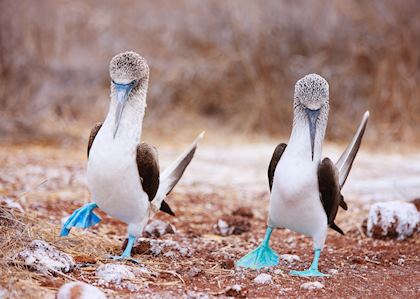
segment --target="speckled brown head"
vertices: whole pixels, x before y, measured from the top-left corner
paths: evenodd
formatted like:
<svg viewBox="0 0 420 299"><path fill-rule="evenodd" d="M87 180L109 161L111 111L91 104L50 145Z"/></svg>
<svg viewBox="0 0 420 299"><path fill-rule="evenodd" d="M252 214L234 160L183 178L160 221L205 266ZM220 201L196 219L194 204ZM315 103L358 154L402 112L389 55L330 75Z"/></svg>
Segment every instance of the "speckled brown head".
<svg viewBox="0 0 420 299"><path fill-rule="evenodd" d="M313 110L317 110L329 102L329 87L328 82L324 78L319 75L315 74L309 74L297 81L295 85L295 99L306 108Z"/></svg>
<svg viewBox="0 0 420 299"><path fill-rule="evenodd" d="M115 83L120 84L126 84L131 82L135 80L139 81L142 79L149 77L149 69L148 65L146 61L143 57L136 53L132 51L127 51L129 52L124 52L117 55L112 58L110 64L109 69L111 78Z"/></svg>
<svg viewBox="0 0 420 299"><path fill-rule="evenodd" d="M302 117L306 117L308 121L312 154L312 161L314 157L314 144L318 126L323 129L320 132L318 129L318 134L321 133L322 139L324 134L328 117L329 105L329 86L327 81L322 77L316 74L309 74L296 82L295 87L294 101L295 113L298 113Z"/></svg>
<svg viewBox="0 0 420 299"><path fill-rule="evenodd" d="M112 82L111 87L111 95L116 101L115 120L114 139L117 133L124 108L129 100L134 101L138 101L145 108L145 97L147 92L147 88L149 75L149 68L145 59L137 53L130 51L116 55L112 58L110 64L109 69Z"/></svg>

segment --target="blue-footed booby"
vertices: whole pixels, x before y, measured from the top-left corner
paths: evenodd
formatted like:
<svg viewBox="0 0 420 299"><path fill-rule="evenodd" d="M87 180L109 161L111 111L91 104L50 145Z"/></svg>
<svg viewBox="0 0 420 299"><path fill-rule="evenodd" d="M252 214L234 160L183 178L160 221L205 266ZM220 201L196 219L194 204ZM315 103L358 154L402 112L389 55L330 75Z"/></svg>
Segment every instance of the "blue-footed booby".
<svg viewBox="0 0 420 299"><path fill-rule="evenodd" d="M239 260L236 265L253 269L278 265L279 259L275 251L270 248L269 242L273 228L282 227L312 237L314 250L314 259L309 269L304 271L291 271L290 275L303 276L325 276L318 269L318 261L326 239L328 226L341 234L345 234L334 222L339 206L347 211L347 206L341 194L341 190L346 180L360 146L370 113L366 111L354 137L335 165L328 157L321 161L322 153L322 147L327 124L329 109L329 87L327 81L317 74L310 74L296 82L294 96L294 115L292 132L288 144L279 144L275 150L268 168L268 176L270 191L270 197L268 226L265 237L259 247Z"/></svg>
<svg viewBox="0 0 420 299"><path fill-rule="evenodd" d="M128 225L128 243L122 255L114 258L130 258L132 248L136 238L141 235L144 227L150 217L159 210L174 215L171 209L164 199L178 182L194 155L199 141L205 132L202 132L186 151L182 154L160 174L157 152L154 147L146 143L141 143L142 126L145 110L149 76L149 68L145 59L135 52L127 52L119 54L112 58L109 69L111 80L111 98L109 111L104 122L96 125L91 132L88 144L87 153L88 158L87 169L88 186L94 202L85 205L74 212L62 227L61 236L68 235L72 227L88 228L101 220L93 211L97 207L113 217L120 219Z"/></svg>

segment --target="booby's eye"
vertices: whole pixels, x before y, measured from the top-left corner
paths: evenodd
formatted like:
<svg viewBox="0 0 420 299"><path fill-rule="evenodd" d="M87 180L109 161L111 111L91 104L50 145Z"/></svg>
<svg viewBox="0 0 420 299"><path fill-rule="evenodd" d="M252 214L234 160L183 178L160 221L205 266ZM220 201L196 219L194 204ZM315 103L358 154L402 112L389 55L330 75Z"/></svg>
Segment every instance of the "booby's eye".
<svg viewBox="0 0 420 299"><path fill-rule="evenodd" d="M134 80L129 83L131 85L132 85L136 84L137 80Z"/></svg>

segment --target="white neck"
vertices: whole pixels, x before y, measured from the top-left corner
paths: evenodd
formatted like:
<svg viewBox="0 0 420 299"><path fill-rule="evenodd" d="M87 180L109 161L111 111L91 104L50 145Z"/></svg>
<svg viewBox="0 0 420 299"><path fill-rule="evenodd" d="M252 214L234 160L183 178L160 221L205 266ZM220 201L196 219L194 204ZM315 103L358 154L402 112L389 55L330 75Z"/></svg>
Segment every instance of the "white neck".
<svg viewBox="0 0 420 299"><path fill-rule="evenodd" d="M301 157L306 160L312 160L311 146L309 126L309 121L307 116L303 108L299 106L295 107L293 125L292 131L287 148L297 155ZM316 129L316 133L314 143L314 153L313 162L317 164L319 163L322 157L322 148L327 124L328 114L328 104L322 107L320 114L317 121Z"/></svg>
<svg viewBox="0 0 420 299"><path fill-rule="evenodd" d="M146 100L148 84L148 79L143 79L135 89L131 93L123 110L118 130L114 139L115 142L122 141L135 145L139 143L141 138L142 126L146 105L147 107ZM115 122L117 103L117 96L115 88L111 85L111 100L108 113L103 126L113 134L115 127Z"/></svg>

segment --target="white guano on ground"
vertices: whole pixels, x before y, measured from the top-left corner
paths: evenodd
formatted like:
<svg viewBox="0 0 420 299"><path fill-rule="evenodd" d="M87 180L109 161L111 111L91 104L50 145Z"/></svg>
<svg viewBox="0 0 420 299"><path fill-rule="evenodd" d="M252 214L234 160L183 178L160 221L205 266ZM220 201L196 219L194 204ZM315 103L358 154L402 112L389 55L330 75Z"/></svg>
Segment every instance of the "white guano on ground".
<svg viewBox="0 0 420 299"><path fill-rule="evenodd" d="M260 274L254 279L255 284L256 283L261 284L267 284L272 283L272 276L268 274L264 273Z"/></svg>
<svg viewBox="0 0 420 299"><path fill-rule="evenodd" d="M41 240L34 240L29 244L27 248L20 252L15 254L13 257L14 260L23 262L24 264L33 269L42 273L52 272L57 271L65 273L72 271L75 265L73 258L69 255L65 253L60 251L55 247Z"/></svg>
<svg viewBox="0 0 420 299"><path fill-rule="evenodd" d="M414 204L406 202L399 202L395 201L393 202L384 202L373 204L370 209L367 226L367 233L370 237L374 236L374 232L381 231L383 236L387 236L391 229L397 233L397 239L401 240L411 236L418 228L420 224L420 213Z"/></svg>
<svg viewBox="0 0 420 299"><path fill-rule="evenodd" d="M324 285L321 283L316 281L314 282L309 282L303 283L300 287L300 288L308 290L320 289L324 288Z"/></svg>

